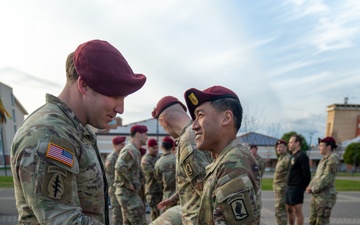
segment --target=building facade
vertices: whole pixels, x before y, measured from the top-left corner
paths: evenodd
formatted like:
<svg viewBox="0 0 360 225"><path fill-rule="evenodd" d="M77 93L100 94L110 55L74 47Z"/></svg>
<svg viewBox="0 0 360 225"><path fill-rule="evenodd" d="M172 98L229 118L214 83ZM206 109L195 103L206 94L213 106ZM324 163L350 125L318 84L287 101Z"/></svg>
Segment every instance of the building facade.
<svg viewBox="0 0 360 225"><path fill-rule="evenodd" d="M18 128L24 120L25 116L28 114L24 107L20 103L13 94L12 88L0 82L0 97L2 101L3 105L6 110L11 116L11 118L5 118L7 119L6 123L0 125L0 154L1 156L0 165L5 165L3 164L9 165L10 151L12 141L16 132Z"/></svg>

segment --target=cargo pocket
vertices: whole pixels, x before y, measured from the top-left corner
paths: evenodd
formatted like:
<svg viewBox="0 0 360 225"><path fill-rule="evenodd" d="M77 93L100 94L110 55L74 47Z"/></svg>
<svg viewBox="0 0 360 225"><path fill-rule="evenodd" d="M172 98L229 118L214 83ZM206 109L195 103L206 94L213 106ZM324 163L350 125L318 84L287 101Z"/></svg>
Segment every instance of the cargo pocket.
<svg viewBox="0 0 360 225"><path fill-rule="evenodd" d="M216 198L218 205L214 208L219 208L223 210L223 214L228 224L232 224L245 223L251 222L259 218L260 214L260 209L257 203L258 201L252 184L247 175L243 175L235 178L229 181L217 189L215 193Z"/></svg>

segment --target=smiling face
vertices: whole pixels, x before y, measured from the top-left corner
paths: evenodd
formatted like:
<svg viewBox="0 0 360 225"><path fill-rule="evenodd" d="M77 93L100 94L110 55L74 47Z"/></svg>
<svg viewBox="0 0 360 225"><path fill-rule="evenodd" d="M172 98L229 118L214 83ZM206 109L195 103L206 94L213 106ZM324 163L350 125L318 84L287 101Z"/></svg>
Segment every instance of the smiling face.
<svg viewBox="0 0 360 225"><path fill-rule="evenodd" d="M195 119L191 128L195 131L197 148L200 150L205 150L214 151L218 150L219 142L221 138L221 124L223 117L223 113L219 112L213 108L210 102L205 102L195 109Z"/></svg>

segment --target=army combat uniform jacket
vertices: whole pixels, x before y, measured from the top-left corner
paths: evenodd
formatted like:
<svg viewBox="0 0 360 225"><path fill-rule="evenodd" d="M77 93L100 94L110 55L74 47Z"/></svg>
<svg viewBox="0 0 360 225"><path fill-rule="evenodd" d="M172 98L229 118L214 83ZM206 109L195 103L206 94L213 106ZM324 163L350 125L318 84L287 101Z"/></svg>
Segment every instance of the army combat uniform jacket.
<svg viewBox="0 0 360 225"><path fill-rule="evenodd" d="M175 171L176 165L176 159L174 154L173 153L169 153L167 154L163 154L157 162L156 161L155 168L155 177L158 181L161 186L162 186L163 194L163 200L167 199L173 195L175 193L176 189Z"/></svg>
<svg viewBox="0 0 360 225"><path fill-rule="evenodd" d="M266 165L266 161L259 155L257 154L254 156L259 168L260 173L261 177L264 175Z"/></svg>
<svg viewBox="0 0 360 225"><path fill-rule="evenodd" d="M287 153L283 155L280 155L279 157L276 166L274 175L273 186L273 190L276 191L286 191L287 186L286 182L287 180L287 176L289 165L291 155Z"/></svg>
<svg viewBox="0 0 360 225"><path fill-rule="evenodd" d="M51 95L46 94L46 103L26 119L15 135L11 150L11 161L17 209L19 214L19 224L109 224L108 215L107 183L95 136L89 127L84 127L69 108L57 98Z"/></svg>
<svg viewBox="0 0 360 225"><path fill-rule="evenodd" d="M205 174L206 174L205 167L211 162L206 152L201 151L196 148L195 134L191 127L192 122L190 122L183 130L180 136L177 141L178 143L176 155L176 170L177 188L177 192L183 212L183 224L197 224L197 219L198 209L200 205L200 199L202 194Z"/></svg>
<svg viewBox="0 0 360 225"><path fill-rule="evenodd" d="M198 224L203 225L223 224L226 225L239 225L243 224L250 225L256 225L260 224L261 205L261 180L257 164L254 158L249 150L240 144L240 139L236 138L226 147L223 150L214 162L206 167L206 173L203 195L201 199L201 204L199 209Z"/></svg>

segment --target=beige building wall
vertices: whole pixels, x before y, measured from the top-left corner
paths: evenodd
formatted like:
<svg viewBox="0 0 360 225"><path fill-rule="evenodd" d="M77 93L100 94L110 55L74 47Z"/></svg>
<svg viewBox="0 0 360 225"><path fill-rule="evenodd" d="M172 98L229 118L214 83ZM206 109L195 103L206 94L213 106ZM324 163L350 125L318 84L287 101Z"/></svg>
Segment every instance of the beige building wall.
<svg viewBox="0 0 360 225"><path fill-rule="evenodd" d="M355 138L358 134L357 133L357 129L359 125L358 123L358 119L360 116L360 105L350 104L334 104L329 106L328 106L327 110L328 114L327 119L326 136L333 136L338 143L351 139Z"/></svg>

